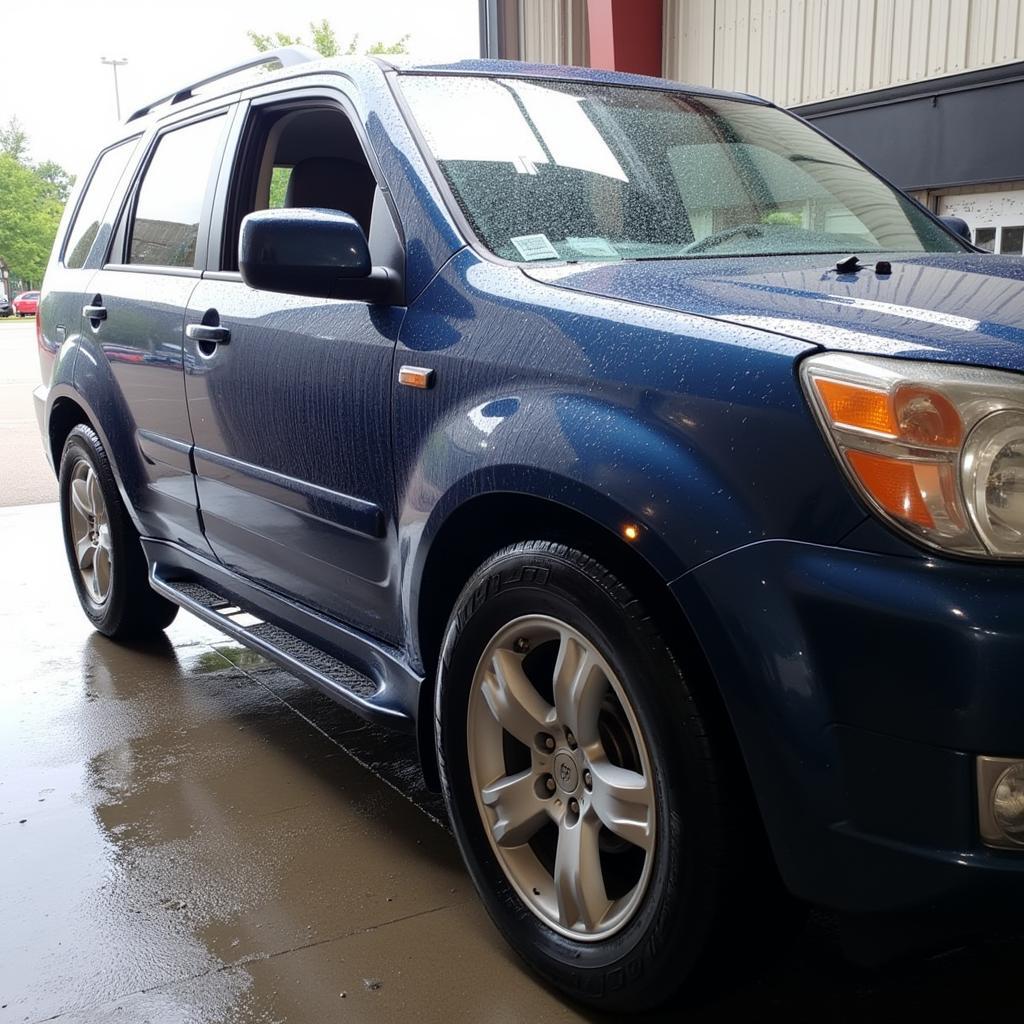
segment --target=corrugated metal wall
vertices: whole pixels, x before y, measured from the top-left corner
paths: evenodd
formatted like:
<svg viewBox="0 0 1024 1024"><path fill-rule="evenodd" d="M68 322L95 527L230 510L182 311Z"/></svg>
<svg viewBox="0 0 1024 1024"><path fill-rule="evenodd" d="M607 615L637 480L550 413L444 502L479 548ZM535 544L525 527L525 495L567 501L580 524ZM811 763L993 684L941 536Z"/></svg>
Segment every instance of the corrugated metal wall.
<svg viewBox="0 0 1024 1024"><path fill-rule="evenodd" d="M1024 0L665 0L664 75L675 80L758 94L788 107L1024 59Z"/></svg>
<svg viewBox="0 0 1024 1024"><path fill-rule="evenodd" d="M586 65L588 60L586 4L585 0L519 0L519 35L520 59L541 63Z"/></svg>

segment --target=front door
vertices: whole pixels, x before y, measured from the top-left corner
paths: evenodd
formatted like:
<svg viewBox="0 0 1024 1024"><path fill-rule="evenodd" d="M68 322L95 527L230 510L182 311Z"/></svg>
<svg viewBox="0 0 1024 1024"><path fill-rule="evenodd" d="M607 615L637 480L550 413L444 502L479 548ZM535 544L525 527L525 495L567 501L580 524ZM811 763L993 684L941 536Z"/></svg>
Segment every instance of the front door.
<svg viewBox="0 0 1024 1024"><path fill-rule="evenodd" d="M206 537L220 561L234 570L381 639L398 641L397 559L390 429L390 401L393 357L404 308L350 301L324 300L256 291L245 285L231 264L241 214L271 205L313 206L344 209L368 223L376 185L345 116L337 107L291 105L250 111L231 178L224 231L234 244L225 245L222 272L206 274L189 300L185 347L186 387L193 434L196 480Z"/></svg>

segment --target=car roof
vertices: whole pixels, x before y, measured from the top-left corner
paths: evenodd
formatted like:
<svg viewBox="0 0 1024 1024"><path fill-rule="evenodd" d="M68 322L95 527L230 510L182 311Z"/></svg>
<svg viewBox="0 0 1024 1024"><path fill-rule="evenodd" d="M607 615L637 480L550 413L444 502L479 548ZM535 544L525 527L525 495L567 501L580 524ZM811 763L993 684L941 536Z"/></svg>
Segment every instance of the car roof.
<svg viewBox="0 0 1024 1024"><path fill-rule="evenodd" d="M768 105L768 101L752 95L715 89L707 86L693 85L670 80L631 73L583 67L488 59L469 59L448 63L425 63L407 62L390 57L378 61L381 65L402 73L412 74L457 75L565 81L642 88L757 102Z"/></svg>
<svg viewBox="0 0 1024 1024"><path fill-rule="evenodd" d="M630 73L572 66L485 59L469 59L445 63L424 63L393 56L347 56L323 58L304 47L291 47L288 52L299 54L298 59L276 70L252 70L250 65L229 69L193 86L184 86L179 93L155 101L129 117L104 147L108 148L134 137L170 115L187 111L196 106L222 98L254 85L327 71L352 72L372 68L389 73L416 75L478 76L613 85L737 100L766 105L772 105L760 97ZM277 50L264 55L269 59L286 50Z"/></svg>

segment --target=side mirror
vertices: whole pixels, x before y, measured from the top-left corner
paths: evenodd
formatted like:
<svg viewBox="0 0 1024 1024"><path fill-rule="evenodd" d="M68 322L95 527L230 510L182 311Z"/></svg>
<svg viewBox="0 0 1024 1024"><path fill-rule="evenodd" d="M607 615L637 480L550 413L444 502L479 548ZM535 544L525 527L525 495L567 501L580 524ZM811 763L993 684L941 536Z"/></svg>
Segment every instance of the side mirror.
<svg viewBox="0 0 1024 1024"><path fill-rule="evenodd" d="M367 240L360 225L348 213L324 209L296 208L257 211L243 218L239 241L239 269L246 284L255 289L321 298L356 299L369 302L391 302L396 289L398 279L388 268L372 266Z"/></svg>
<svg viewBox="0 0 1024 1024"><path fill-rule="evenodd" d="M973 241L970 227L962 218L954 216L943 216L939 218L944 225L951 231L969 242Z"/></svg>

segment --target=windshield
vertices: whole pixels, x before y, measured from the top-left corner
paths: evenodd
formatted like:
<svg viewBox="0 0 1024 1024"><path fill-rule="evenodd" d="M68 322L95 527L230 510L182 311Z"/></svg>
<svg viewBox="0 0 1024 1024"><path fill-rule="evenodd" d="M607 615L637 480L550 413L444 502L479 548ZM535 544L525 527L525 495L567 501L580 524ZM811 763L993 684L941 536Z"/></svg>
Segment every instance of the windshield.
<svg viewBox="0 0 1024 1024"><path fill-rule="evenodd" d="M402 88L421 131L476 236L495 254L511 261L598 261L731 255L964 251L962 245L909 201L796 118L776 108L740 100L586 83L455 76L403 75Z"/></svg>

